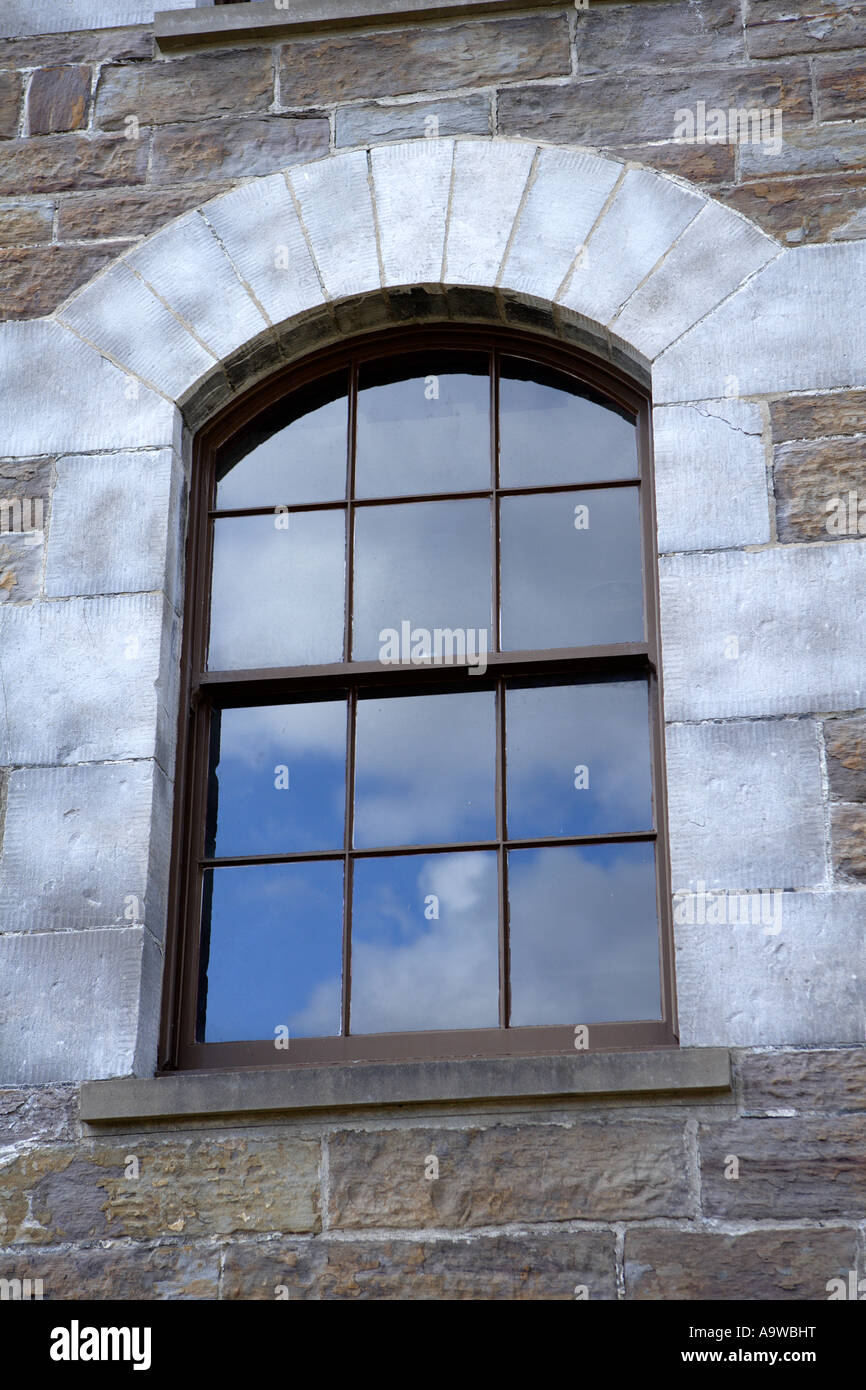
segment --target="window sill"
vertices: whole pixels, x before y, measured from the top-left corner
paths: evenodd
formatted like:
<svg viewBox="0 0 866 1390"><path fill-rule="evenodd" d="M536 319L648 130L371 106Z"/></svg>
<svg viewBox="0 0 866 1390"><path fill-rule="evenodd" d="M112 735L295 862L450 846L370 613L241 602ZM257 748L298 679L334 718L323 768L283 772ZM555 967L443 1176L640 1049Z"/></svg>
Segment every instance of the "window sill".
<svg viewBox="0 0 866 1390"><path fill-rule="evenodd" d="M149 1079L126 1078L87 1082L81 1086L80 1113L83 1121L94 1124L122 1121L253 1113L315 1111L425 1103L459 1103L486 1100L512 1100L723 1092L731 1090L730 1055L726 1048L671 1048L642 1052L583 1053L571 1056L477 1059L276 1068L245 1071L171 1074Z"/></svg>
<svg viewBox="0 0 866 1390"><path fill-rule="evenodd" d="M163 51L195 47L213 43L254 40L267 42L296 34L318 34L362 26L380 27L387 24L414 23L425 20L552 7L557 0L292 0L289 8L277 9L272 0L247 0L243 3L218 5L211 9L157 12L154 19L154 33L157 44Z"/></svg>

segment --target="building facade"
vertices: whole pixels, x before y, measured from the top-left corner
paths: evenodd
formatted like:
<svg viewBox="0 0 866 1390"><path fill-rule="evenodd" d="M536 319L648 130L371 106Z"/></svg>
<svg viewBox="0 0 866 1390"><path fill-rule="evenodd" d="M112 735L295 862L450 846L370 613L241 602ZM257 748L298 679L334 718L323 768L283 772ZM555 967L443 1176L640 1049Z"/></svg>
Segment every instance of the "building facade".
<svg viewBox="0 0 866 1390"><path fill-rule="evenodd" d="M158 12L145 0L8 0L0 17L0 331L4 439L0 453L0 1278L41 1280L45 1298L812 1299L842 1297L866 1275L866 693L866 224L864 214L866 11L848 0L650 0L582 5L476 0L180 4ZM662 962L672 988L657 1031L613 1038L592 1018L565 1018L567 1042L307 1056L295 1041L226 1066L183 1051L176 1003L191 938L177 883L189 803L188 721L197 693L189 642L198 602L190 560L210 506L201 481L208 444L265 393L338 354L442 342L560 358L652 409L652 471L641 476L652 524L643 544L661 631L659 705Z"/></svg>

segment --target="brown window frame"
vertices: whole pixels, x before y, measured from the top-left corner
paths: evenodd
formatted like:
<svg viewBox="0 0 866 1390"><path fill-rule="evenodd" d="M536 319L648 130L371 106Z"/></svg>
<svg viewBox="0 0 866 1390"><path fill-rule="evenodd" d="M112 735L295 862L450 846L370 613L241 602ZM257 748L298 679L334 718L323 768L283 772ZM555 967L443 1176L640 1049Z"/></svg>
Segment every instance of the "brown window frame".
<svg viewBox="0 0 866 1390"><path fill-rule="evenodd" d="M255 386L202 429L194 441L187 548L186 589L167 942L159 1062L161 1071L305 1066L333 1063L574 1053L577 1019L565 1026L507 1027L509 968L503 864L506 848L621 841L649 841L655 845L660 967L661 1020L589 1024L589 1051L640 1050L678 1046L661 688L655 502L652 467L650 398L625 374L572 347L508 328L453 325L382 330L319 350ZM481 351L497 364L500 355L517 356L566 372L634 414L637 423L638 473L646 641L557 651L489 652L483 685L497 685L497 725L501 719L501 690L505 677L631 675L648 680L654 828L649 832L512 841L504 839L502 822L503 734L497 726L497 834L495 841L355 851L346 838L345 850L313 858L344 858L343 1027L348 1026L349 948L345 897L351 886L349 867L356 857L447 849L497 849L499 869L500 1023L497 1028L292 1039L287 1051L277 1051L272 1040L204 1044L195 1040L199 975L200 897L209 761L211 707L268 703L289 695L349 692L350 703L364 686L415 689L479 688L461 665L383 667L380 662L349 662L328 666L219 672L206 667L217 451L285 395L345 367L351 373L349 439L354 460L357 376L360 363L401 354L441 350ZM492 451L498 452L498 369L491 371ZM285 862L293 855L221 856L219 862ZM346 495L347 546L351 547L354 498ZM497 490L522 493L562 491L562 486ZM498 601L498 564L494 565L494 598ZM351 767L347 767L347 796L351 794ZM264 509L227 509L235 515ZM569 485L567 490L612 484ZM375 498L377 504L408 499Z"/></svg>

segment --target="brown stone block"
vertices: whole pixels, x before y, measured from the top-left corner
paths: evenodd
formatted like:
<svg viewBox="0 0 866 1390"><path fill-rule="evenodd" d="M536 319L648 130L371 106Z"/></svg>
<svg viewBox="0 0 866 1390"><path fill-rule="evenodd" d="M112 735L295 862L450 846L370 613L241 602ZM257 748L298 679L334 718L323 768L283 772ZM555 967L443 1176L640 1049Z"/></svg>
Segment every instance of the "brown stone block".
<svg viewBox="0 0 866 1390"><path fill-rule="evenodd" d="M266 111L273 98L273 63L269 49L249 49L226 53L202 54L147 64L108 66L102 69L96 94L95 124L103 129L122 129L127 116L135 114L141 126L172 123L203 117Z"/></svg>
<svg viewBox="0 0 866 1390"><path fill-rule="evenodd" d="M166 1143L128 1137L123 1145L103 1141L71 1148L44 1146L15 1158L0 1171L0 1244L54 1244L62 1241L117 1237L140 1239L223 1235L236 1232L311 1231L318 1228L318 1141L297 1139L198 1138Z"/></svg>
<svg viewBox="0 0 866 1390"><path fill-rule="evenodd" d="M0 251L0 316L4 319L22 319L38 317L48 314L128 246L124 241L91 247L81 246L47 246L40 248L15 248Z"/></svg>
<svg viewBox="0 0 866 1390"><path fill-rule="evenodd" d="M16 135L18 128L19 107L22 89L22 82L18 73L9 71L0 71L0 138L9 138Z"/></svg>
<svg viewBox="0 0 866 1390"><path fill-rule="evenodd" d="M120 135L109 135L91 139L79 134L63 134L0 143L0 194L17 195L69 189L84 190L116 184L139 184L144 182L147 173L148 143L145 132L137 139L128 139Z"/></svg>
<svg viewBox="0 0 866 1390"><path fill-rule="evenodd" d="M577 29L578 74L643 66L666 68L677 64L691 66L708 63L742 62L746 59L739 0L674 0L670 3L647 5L589 6L587 13L579 15Z"/></svg>
<svg viewBox="0 0 866 1390"><path fill-rule="evenodd" d="M798 439L810 439L866 433L866 390L853 390L824 395L806 396L770 402L770 411L774 442Z"/></svg>
<svg viewBox="0 0 866 1390"><path fill-rule="evenodd" d="M78 1129L77 1118L78 1103L77 1088L48 1086L0 1089L0 1146L22 1141L58 1142L75 1138ZM5 487L7 465L0 463L0 499L12 496L12 490ZM51 466L43 463L34 468L34 482L40 481ZM39 495L37 490L26 495Z"/></svg>
<svg viewBox="0 0 866 1390"><path fill-rule="evenodd" d="M97 28L61 34L50 34L0 39L0 68L30 68L69 64L132 61L152 58L154 46L152 27L138 26L123 28Z"/></svg>
<svg viewBox="0 0 866 1390"><path fill-rule="evenodd" d="M216 1300L219 1295L219 1250L171 1245L155 1247L75 1248L59 1251L32 1248L15 1254L0 1255L0 1278L42 1279L42 1301L121 1300Z"/></svg>
<svg viewBox="0 0 866 1390"><path fill-rule="evenodd" d="M674 174L700 184L714 187L719 184L732 182L735 174L735 147L731 145L697 145L670 141L665 143L636 145L618 144L604 146L601 152L615 157L637 162L662 172Z"/></svg>
<svg viewBox="0 0 866 1390"><path fill-rule="evenodd" d="M778 536L783 541L831 541L857 535L858 520L855 505L849 506L849 492L853 492L866 503L866 439L843 439L817 442L788 442L774 448L774 483L776 499Z"/></svg>
<svg viewBox="0 0 866 1390"><path fill-rule="evenodd" d="M55 207L54 202L36 202L0 201L0 245L27 245L51 241Z"/></svg>
<svg viewBox="0 0 866 1390"><path fill-rule="evenodd" d="M333 1227L470 1227L518 1221L607 1220L681 1215L691 1211L682 1126L588 1122L569 1126L497 1126L484 1130L392 1130L337 1133L330 1142L330 1210ZM430 1156L437 1158L439 1176L434 1180L425 1179L425 1166Z"/></svg>
<svg viewBox="0 0 866 1390"><path fill-rule="evenodd" d="M342 107L336 113L335 145L339 148L438 135L469 134L489 135L490 131L491 106L489 94L480 94L460 98L431 100L408 103L371 103Z"/></svg>
<svg viewBox="0 0 866 1390"><path fill-rule="evenodd" d="M866 801L866 715L851 718L827 720L824 724L824 733L830 791L833 798L849 802Z"/></svg>
<svg viewBox="0 0 866 1390"><path fill-rule="evenodd" d="M860 122L811 126L794 125L783 127L781 148L756 144L743 146L740 155L740 178L744 181L766 178L771 179L790 174L830 174L845 170L862 170L866 161L866 123Z"/></svg>
<svg viewBox="0 0 866 1390"><path fill-rule="evenodd" d="M174 186L122 189L64 197L59 203L58 224L58 240L82 240L112 237L135 237L148 235L166 222L226 191L234 185L229 181Z"/></svg>
<svg viewBox="0 0 866 1390"><path fill-rule="evenodd" d="M826 1300L829 1279L848 1276L848 1271L856 1268L857 1236L854 1230L814 1229L754 1232L732 1235L710 1232L691 1232L632 1227L626 1231L624 1253L626 1298L637 1300ZM701 1349L720 1344L701 1341Z"/></svg>
<svg viewBox="0 0 866 1390"><path fill-rule="evenodd" d="M741 1081L743 1109L750 1114L761 1114L770 1110L793 1109L800 1111L866 1111L866 1048L771 1053L743 1053L737 1061Z"/></svg>
<svg viewBox="0 0 866 1390"><path fill-rule="evenodd" d="M222 1298L245 1300L413 1300L572 1300L578 1285L584 1286L589 1300L616 1299L614 1233L581 1231L550 1235L480 1236L470 1240L434 1240L342 1241L322 1239L235 1244L225 1249Z"/></svg>
<svg viewBox="0 0 866 1390"><path fill-rule="evenodd" d="M734 1220L831 1219L838 1216L861 1221L866 1200L866 1116L820 1118L744 1119L725 1126L702 1125L699 1134L703 1214ZM738 1159L739 1177L725 1178L725 1171L735 1171L730 1158Z"/></svg>
<svg viewBox="0 0 866 1390"><path fill-rule="evenodd" d="M235 179L268 174L294 163L326 154L329 147L329 122L323 117L271 117L240 120L219 120L159 127L154 132L153 165L152 177L157 184L205 178Z"/></svg>
<svg viewBox="0 0 866 1390"><path fill-rule="evenodd" d="M820 60L815 64L818 113L818 121L858 120L862 118L866 109L866 63L862 56L855 57L847 56ZM866 12L864 12L863 26L866 31Z"/></svg>
<svg viewBox="0 0 866 1390"><path fill-rule="evenodd" d="M52 487L53 460L37 458L35 459L9 459L0 461L0 497L41 497L47 503ZM43 1094L41 1088L29 1088L25 1091L12 1091L8 1093L11 1097L24 1094L39 1098Z"/></svg>
<svg viewBox="0 0 866 1390"><path fill-rule="evenodd" d="M427 25L367 34L340 33L325 37L293 40L283 48L281 59L281 102L284 107L323 105L353 100L487 85L497 82L568 75L570 68L569 34L565 15L548 17L502 18L444 25Z"/></svg>
<svg viewBox="0 0 866 1390"><path fill-rule="evenodd" d="M866 171L815 177L774 179L749 182L720 195L721 200L739 211L786 244L820 243L829 240L862 239L863 231L859 217L866 205Z"/></svg>
<svg viewBox="0 0 866 1390"><path fill-rule="evenodd" d="M91 81L91 68L82 66L40 68L32 75L27 96L27 127L31 135L47 134L80 129L85 125L90 101Z"/></svg>
<svg viewBox="0 0 866 1390"><path fill-rule="evenodd" d="M833 806L831 814L831 838L833 861L836 874L844 881L866 884L866 808L862 805L842 805Z"/></svg>
<svg viewBox="0 0 866 1390"><path fill-rule="evenodd" d="M678 126L676 112L681 109L696 111L698 101L705 102L707 110L736 108L781 109L784 122L808 122L812 114L809 77L805 66L797 64L771 70L762 66L705 69L687 72L671 70L651 74L627 70L619 76L581 79L571 84L552 87L517 87L501 90L498 103L499 129L503 133L581 144L605 144L673 139Z"/></svg>
<svg viewBox="0 0 866 1390"><path fill-rule="evenodd" d="M747 10L746 35L749 54L758 58L775 57L789 54L822 52L831 49L866 47L866 9L860 4L845 0L750 0Z"/></svg>

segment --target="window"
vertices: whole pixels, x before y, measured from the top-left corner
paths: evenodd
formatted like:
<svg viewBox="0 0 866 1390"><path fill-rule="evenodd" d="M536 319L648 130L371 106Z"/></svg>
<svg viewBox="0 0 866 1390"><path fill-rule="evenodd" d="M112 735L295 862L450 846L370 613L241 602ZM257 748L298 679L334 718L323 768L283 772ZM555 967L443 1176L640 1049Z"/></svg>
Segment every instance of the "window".
<svg viewBox="0 0 866 1390"><path fill-rule="evenodd" d="M503 1054L671 1044L675 1042L660 733L654 530L646 400L627 383L571 353L510 332L451 329L401 330L326 352L259 388L202 434L194 465L184 666L187 684L176 817L175 936L164 1047L166 1065L196 1067Z"/></svg>

